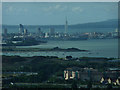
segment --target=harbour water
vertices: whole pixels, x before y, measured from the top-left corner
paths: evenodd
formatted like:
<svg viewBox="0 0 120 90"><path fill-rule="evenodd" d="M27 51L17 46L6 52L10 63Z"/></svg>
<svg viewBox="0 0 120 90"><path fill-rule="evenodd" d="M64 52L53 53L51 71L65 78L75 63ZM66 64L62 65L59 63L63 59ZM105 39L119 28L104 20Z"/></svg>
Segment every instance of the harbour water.
<svg viewBox="0 0 120 90"><path fill-rule="evenodd" d="M73 56L74 57L113 57L117 58L118 56L118 40L116 39L91 39L93 40L89 40L73 41L48 41L48 43L40 44L42 45L28 46L19 46L16 48L52 48L56 47L63 48L73 48L71 47L78 48L84 50L89 50L89 52L7 52L1 54L3 55L7 55L12 56L16 55L23 56L31 57L32 56L56 56L64 58L65 57L69 55Z"/></svg>
<svg viewBox="0 0 120 90"><path fill-rule="evenodd" d="M91 52L10 52L0 53L3 55L9 55L9 56L13 55L28 56L28 57L35 56L52 56L65 57L69 55L73 56L74 57L118 57L118 40L116 39L92 39L90 40L71 41L48 41L48 43L40 44L41 45L29 46L20 46L16 48L52 48L56 47L63 48L78 48L84 50L88 50ZM102 33L109 32L114 32L116 28L81 28L77 29L67 28L69 29L68 32L69 33L86 32L104 32ZM15 26L9 26L3 27L3 29L6 28L8 29L8 33L18 33L19 31L19 25ZM24 24L24 27L28 29L28 32L32 32L37 33L37 30L39 26L25 26ZM64 28L55 28L55 32L64 32ZM41 30L44 32L49 32L49 28L43 28L42 26Z"/></svg>

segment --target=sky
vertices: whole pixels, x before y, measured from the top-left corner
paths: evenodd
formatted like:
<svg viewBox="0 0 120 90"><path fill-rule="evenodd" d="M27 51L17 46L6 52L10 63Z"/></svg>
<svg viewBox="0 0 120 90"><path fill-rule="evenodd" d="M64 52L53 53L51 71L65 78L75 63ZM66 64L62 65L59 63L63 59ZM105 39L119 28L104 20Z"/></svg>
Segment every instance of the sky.
<svg viewBox="0 0 120 90"><path fill-rule="evenodd" d="M3 2L2 5L2 22L3 24L12 25L24 24L25 25L61 25L65 24L65 20L67 16L68 24L72 25L73 24L78 24L92 22L96 22L103 21L111 19L117 19L118 17L118 7L117 2Z"/></svg>

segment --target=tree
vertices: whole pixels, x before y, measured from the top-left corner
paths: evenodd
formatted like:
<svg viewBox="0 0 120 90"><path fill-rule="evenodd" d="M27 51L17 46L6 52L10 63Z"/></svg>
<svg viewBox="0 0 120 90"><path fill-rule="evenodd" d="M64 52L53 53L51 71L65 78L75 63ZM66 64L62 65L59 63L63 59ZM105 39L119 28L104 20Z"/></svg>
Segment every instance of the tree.
<svg viewBox="0 0 120 90"><path fill-rule="evenodd" d="M111 90L112 88L112 84L108 84L107 86L107 90Z"/></svg>
<svg viewBox="0 0 120 90"><path fill-rule="evenodd" d="M71 58L72 60L72 56L66 56L66 59L70 60Z"/></svg>
<svg viewBox="0 0 120 90"><path fill-rule="evenodd" d="M71 87L73 89L77 89L77 82L74 80Z"/></svg>
<svg viewBox="0 0 120 90"><path fill-rule="evenodd" d="M92 82L90 81L88 81L87 88L92 88Z"/></svg>

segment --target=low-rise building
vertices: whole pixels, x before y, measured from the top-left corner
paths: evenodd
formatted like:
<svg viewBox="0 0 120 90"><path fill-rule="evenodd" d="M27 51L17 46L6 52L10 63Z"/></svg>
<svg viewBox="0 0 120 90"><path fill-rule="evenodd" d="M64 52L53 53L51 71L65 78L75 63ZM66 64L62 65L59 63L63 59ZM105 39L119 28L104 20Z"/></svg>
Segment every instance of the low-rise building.
<svg viewBox="0 0 120 90"><path fill-rule="evenodd" d="M74 79L79 79L83 81L85 81L88 80L86 81L91 80L96 81L100 81L100 80L102 76L102 74L95 69L91 68L79 68L75 67L73 68L68 68L65 70L64 71L64 76L65 80Z"/></svg>
<svg viewBox="0 0 120 90"><path fill-rule="evenodd" d="M100 72L96 69L90 68L85 68L71 67L73 68L68 68L65 70L64 71L64 76L65 80L76 79L78 79L82 81L89 81L89 80L94 82L98 82L104 84L112 84L117 83L115 84L120 85L120 71L118 70L112 70L114 69L110 70L106 70L105 72Z"/></svg>

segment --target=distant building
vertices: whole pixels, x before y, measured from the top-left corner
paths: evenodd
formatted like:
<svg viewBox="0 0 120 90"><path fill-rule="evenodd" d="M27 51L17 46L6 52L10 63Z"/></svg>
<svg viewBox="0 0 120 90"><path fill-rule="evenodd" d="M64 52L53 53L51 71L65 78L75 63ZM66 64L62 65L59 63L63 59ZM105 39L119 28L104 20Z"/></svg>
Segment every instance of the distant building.
<svg viewBox="0 0 120 90"><path fill-rule="evenodd" d="M64 70L64 76L65 80L74 79L79 79L79 72L76 68L76 70L71 70L74 68L66 68L68 69Z"/></svg>
<svg viewBox="0 0 120 90"><path fill-rule="evenodd" d="M96 69L90 68L85 68L71 67L73 68L68 68L64 70L64 76L65 80L76 79L78 79L82 81L87 81L92 80L94 82L98 82L102 84L109 84L120 85L120 70L118 69L113 69L109 68L111 69L104 71L106 72L100 72Z"/></svg>
<svg viewBox="0 0 120 90"><path fill-rule="evenodd" d="M67 34L68 28L68 23L67 18L66 16L65 28L65 36Z"/></svg>
<svg viewBox="0 0 120 90"><path fill-rule="evenodd" d="M4 35L7 36L7 28L5 28L4 31Z"/></svg>
<svg viewBox="0 0 120 90"><path fill-rule="evenodd" d="M57 32L56 31L55 36L56 38L60 38L61 36L61 34Z"/></svg>
<svg viewBox="0 0 120 90"><path fill-rule="evenodd" d="M20 24L19 27L19 33L22 34L24 33L24 28L22 24Z"/></svg>
<svg viewBox="0 0 120 90"><path fill-rule="evenodd" d="M115 31L117 33L120 31L116 28Z"/></svg>
<svg viewBox="0 0 120 90"><path fill-rule="evenodd" d="M38 28L37 30L37 34L39 34L39 36L41 32L41 28Z"/></svg>
<svg viewBox="0 0 120 90"><path fill-rule="evenodd" d="M102 73L98 72L96 69L90 68L80 68L75 67L71 68L67 68L65 71L64 69L64 76L65 80L74 79L78 79L84 81L93 80L91 81L99 82L102 77Z"/></svg>
<svg viewBox="0 0 120 90"><path fill-rule="evenodd" d="M45 33L45 38L48 38L49 37L49 33Z"/></svg>
<svg viewBox="0 0 120 90"><path fill-rule="evenodd" d="M41 28L36 29L38 30L37 33L41 33Z"/></svg>
<svg viewBox="0 0 120 90"><path fill-rule="evenodd" d="M24 35L27 35L28 34L28 30L26 29L24 29Z"/></svg>
<svg viewBox="0 0 120 90"><path fill-rule="evenodd" d="M43 36L43 31L42 33L41 28L38 28L37 31L37 35L41 37Z"/></svg>
<svg viewBox="0 0 120 90"><path fill-rule="evenodd" d="M50 28L49 34L51 35L49 36L55 36L55 29L54 28Z"/></svg>
<svg viewBox="0 0 120 90"><path fill-rule="evenodd" d="M110 84L119 85L120 87L120 77L114 78L106 77L102 77L100 81L101 84Z"/></svg>

